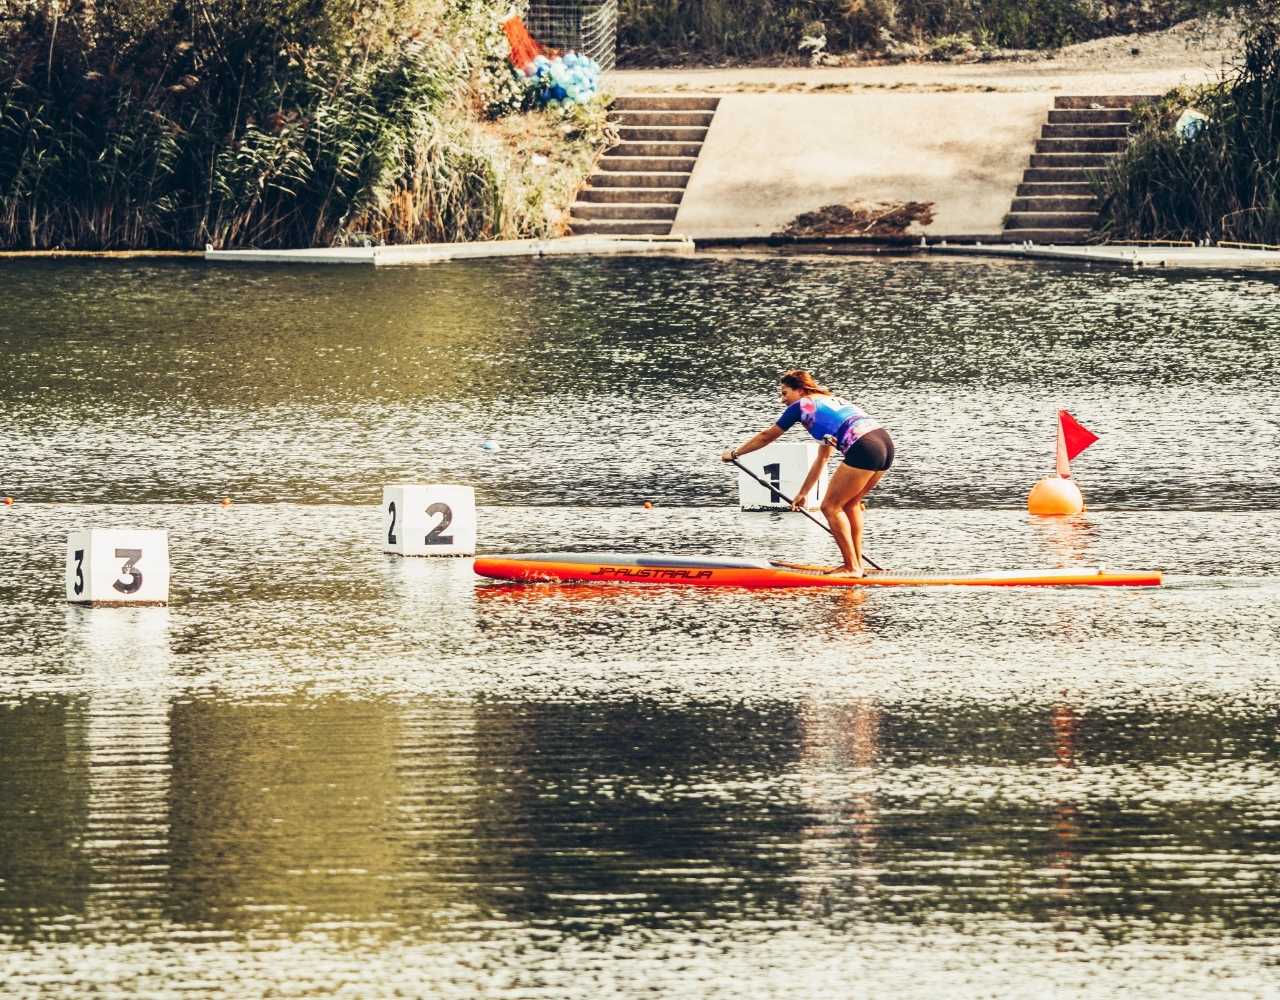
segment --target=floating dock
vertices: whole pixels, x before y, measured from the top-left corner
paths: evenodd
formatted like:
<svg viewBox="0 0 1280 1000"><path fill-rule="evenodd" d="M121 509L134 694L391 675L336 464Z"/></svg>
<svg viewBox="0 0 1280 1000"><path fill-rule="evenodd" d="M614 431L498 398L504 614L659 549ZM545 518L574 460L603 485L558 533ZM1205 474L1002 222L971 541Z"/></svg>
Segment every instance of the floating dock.
<svg viewBox="0 0 1280 1000"><path fill-rule="evenodd" d="M216 263L233 262L308 264L356 264L378 266L399 266L428 264L467 259L506 257L540 257L562 255L625 255L648 254L675 255L692 254L695 248L692 240L683 236L576 236L561 238L363 247L342 247L282 250L215 250L207 247L204 256L207 261Z"/></svg>
<svg viewBox="0 0 1280 1000"><path fill-rule="evenodd" d="M539 240L522 240L365 247L343 247L279 250L205 250L204 260L215 263L232 262L304 264L358 264L378 267L418 265L470 259L512 257L540 257L564 255L694 255L696 241L684 235L622 236L588 235ZM895 246L897 252L1067 261L1139 269L1232 270L1280 270L1280 248L1237 245L1200 246L1144 244L1058 245L1052 244L942 241ZM790 241L752 238L735 241L739 247L778 244L799 247L813 245L839 244L844 253L883 251L860 240L846 246L839 238Z"/></svg>
<svg viewBox="0 0 1280 1000"><path fill-rule="evenodd" d="M930 243L927 248L930 253L1058 260L1096 264L1136 269L1153 268L1206 270L1280 269L1280 249L1230 245L1195 246L1146 244L1060 245L1028 243L1000 244L996 243L950 244L944 243Z"/></svg>

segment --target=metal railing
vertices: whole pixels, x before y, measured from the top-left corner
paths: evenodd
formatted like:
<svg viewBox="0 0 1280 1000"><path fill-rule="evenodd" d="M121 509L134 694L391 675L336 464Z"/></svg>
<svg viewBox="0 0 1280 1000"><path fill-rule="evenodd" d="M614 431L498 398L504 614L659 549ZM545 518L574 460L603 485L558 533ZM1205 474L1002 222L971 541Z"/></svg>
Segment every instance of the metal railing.
<svg viewBox="0 0 1280 1000"><path fill-rule="evenodd" d="M1218 241L1217 246L1221 247L1234 249L1257 250L1275 251L1280 250L1280 245L1276 244L1239 242L1235 241Z"/></svg>
<svg viewBox="0 0 1280 1000"><path fill-rule="evenodd" d="M1198 245L1192 241L1152 239L1150 240L1105 240L1103 245L1116 246L1159 246L1182 247L1193 247Z"/></svg>

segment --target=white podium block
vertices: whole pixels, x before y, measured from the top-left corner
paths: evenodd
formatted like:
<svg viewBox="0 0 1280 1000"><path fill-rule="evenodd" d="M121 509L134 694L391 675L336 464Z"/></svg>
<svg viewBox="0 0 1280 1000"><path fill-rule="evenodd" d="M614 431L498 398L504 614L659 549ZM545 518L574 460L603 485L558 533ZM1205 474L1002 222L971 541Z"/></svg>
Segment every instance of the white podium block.
<svg viewBox="0 0 1280 1000"><path fill-rule="evenodd" d="M170 575L167 534L165 530L115 529L95 529L74 531L68 535L66 551L66 600L73 603L97 606L139 605L167 605Z"/></svg>
<svg viewBox="0 0 1280 1000"><path fill-rule="evenodd" d="M739 469L738 480L740 509L748 511L787 509L789 505L781 496L794 498L802 486L812 464L816 460L820 446L816 440L786 442L774 441L762 449L739 457L738 462L767 482L773 488L766 488ZM819 506L827 488L829 477L828 469L824 467L807 501L808 507L815 508Z"/></svg>
<svg viewBox="0 0 1280 1000"><path fill-rule="evenodd" d="M382 504L383 525L382 532L383 551L404 556L471 556L475 553L477 529L474 489L468 486L447 484L394 484L384 486Z"/></svg>

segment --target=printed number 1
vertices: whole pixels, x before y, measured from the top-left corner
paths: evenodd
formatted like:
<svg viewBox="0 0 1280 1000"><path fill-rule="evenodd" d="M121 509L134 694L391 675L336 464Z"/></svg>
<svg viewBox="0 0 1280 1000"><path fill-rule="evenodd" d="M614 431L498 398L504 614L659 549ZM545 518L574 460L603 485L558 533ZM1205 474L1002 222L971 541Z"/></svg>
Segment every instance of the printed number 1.
<svg viewBox="0 0 1280 1000"><path fill-rule="evenodd" d="M73 587L73 593L78 596L83 594L84 588L83 562L85 551L82 549L74 551L73 556L75 563L75 581Z"/></svg>
<svg viewBox="0 0 1280 1000"><path fill-rule="evenodd" d="M143 575L141 571L135 568L135 564L142 556L142 549L116 548L114 556L125 560L119 575L126 575L130 577L129 581L123 583L118 579L113 582L113 588L123 594L133 594L141 588L143 581Z"/></svg>
<svg viewBox="0 0 1280 1000"><path fill-rule="evenodd" d="M771 487L770 503L778 503L784 500L783 496L779 493L781 478L781 470L780 463L776 463L763 466L763 471L770 481Z"/></svg>

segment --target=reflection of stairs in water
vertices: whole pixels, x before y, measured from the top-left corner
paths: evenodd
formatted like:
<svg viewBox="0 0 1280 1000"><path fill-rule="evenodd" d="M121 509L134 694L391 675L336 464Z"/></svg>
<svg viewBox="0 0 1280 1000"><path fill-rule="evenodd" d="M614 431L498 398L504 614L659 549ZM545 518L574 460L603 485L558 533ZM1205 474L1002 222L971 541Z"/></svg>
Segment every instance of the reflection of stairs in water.
<svg viewBox="0 0 1280 1000"><path fill-rule="evenodd" d="M617 125L621 142L607 150L571 209L570 224L573 235L590 234L629 235L669 235L685 190L720 98L675 96L633 96L616 98L611 110L611 118Z"/></svg>
<svg viewBox="0 0 1280 1000"><path fill-rule="evenodd" d="M1001 237L1007 242L1035 241L1040 243L1077 244L1085 242L1098 221L1098 204L1088 179L1128 145L1132 105L1152 98L1130 95L1057 97L1017 191Z"/></svg>

